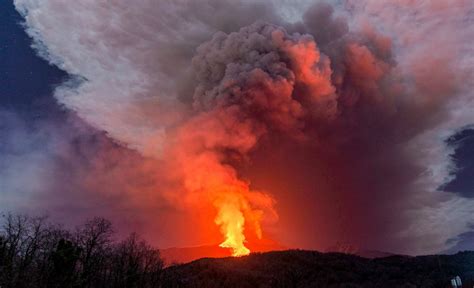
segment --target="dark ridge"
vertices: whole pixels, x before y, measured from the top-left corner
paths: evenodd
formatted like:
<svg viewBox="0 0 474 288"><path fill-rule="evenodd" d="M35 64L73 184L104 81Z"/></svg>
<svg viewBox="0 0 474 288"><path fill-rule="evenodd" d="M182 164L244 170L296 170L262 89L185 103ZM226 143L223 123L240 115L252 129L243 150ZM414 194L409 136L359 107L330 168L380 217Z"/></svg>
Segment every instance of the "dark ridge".
<svg viewBox="0 0 474 288"><path fill-rule="evenodd" d="M170 267L164 270L163 279L163 287L241 287L340 287L450 287L450 279L456 276L460 276L466 287L472 287L474 283L474 252L461 252L454 255L438 255L413 257L407 256L391 256L383 258L370 259L348 254L334 253L322 253L314 251L292 250L261 253L257 253L244 257L234 258L230 257L216 259L206 258L194 261L190 263Z"/></svg>

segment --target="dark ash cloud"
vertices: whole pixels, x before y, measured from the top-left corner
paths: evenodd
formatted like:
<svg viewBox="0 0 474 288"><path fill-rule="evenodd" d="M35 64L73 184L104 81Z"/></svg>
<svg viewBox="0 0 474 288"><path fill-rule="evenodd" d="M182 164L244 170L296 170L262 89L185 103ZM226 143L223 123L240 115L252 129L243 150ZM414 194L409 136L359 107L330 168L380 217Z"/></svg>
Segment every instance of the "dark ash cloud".
<svg viewBox="0 0 474 288"><path fill-rule="evenodd" d="M232 204L238 216L263 224L263 230L292 245L322 249L340 241L376 249L405 253L431 253L455 247L456 241L447 241L468 231L473 220L474 202L461 194L445 193L437 188L451 179L454 165L449 156L455 151L444 140L472 122L473 84L470 77L473 71L472 47L466 43L474 34L471 23L474 6L465 0L450 6L441 1L395 1L387 5L374 1L343 1L337 5L315 3L297 17L289 18L281 14L295 4L273 0L274 5L241 1L139 1L131 7L123 1L63 4L60 0L37 1L15 0L16 7L24 16L29 34L34 38L39 54L69 73L85 80L80 86L63 85L54 92L58 101L96 129L103 131L116 142L85 143L87 163L83 168L74 144L59 158L74 156L63 163L75 163L74 175L69 182L72 187L92 186L108 199L105 211L121 211L123 203L128 211L147 211L156 205L156 210L217 207L217 223L225 223L219 208L223 202ZM207 193L218 183L231 191L238 186L244 193ZM275 206L280 217L279 225L265 218L272 217ZM189 234L184 216L180 238ZM214 232L195 240L198 244L215 236ZM46 152L33 150L32 157L43 157ZM26 167L30 160L12 159ZM90 205L102 200L87 196ZM216 215L205 215L201 224L212 219ZM89 147L98 147L92 154L88 154ZM43 180L47 176L34 174Z"/></svg>

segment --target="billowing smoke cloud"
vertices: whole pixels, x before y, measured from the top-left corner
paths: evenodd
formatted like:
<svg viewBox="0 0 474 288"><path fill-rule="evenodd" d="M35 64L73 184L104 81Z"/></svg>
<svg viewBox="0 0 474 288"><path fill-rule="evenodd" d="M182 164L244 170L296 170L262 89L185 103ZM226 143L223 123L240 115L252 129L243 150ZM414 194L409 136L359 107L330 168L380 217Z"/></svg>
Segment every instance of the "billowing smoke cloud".
<svg viewBox="0 0 474 288"><path fill-rule="evenodd" d="M474 5L467 0L448 5L435 1L396 1L381 6L378 1L344 1L336 5L283 2L274 1L275 5L233 1L136 1L132 7L125 1L75 1L67 4L59 0L15 0L16 7L24 15L27 28L41 55L73 76L73 80L56 89L57 100L94 127L105 132L118 143L117 147L106 147L97 155L110 155L111 151L127 151L109 157L118 161L113 178L109 178L107 169L84 169L84 178L99 191L113 179L134 183L120 198L134 201L127 208L152 222L161 215L139 211L181 209L189 213L185 221L201 214L197 226L180 222L178 236L199 241L214 241L219 229L205 227L214 221L225 234L231 231L248 238L267 232L287 245L322 249L343 242L376 249L407 253L430 253L448 249L456 244L455 237L467 232L474 219L474 201L437 190L450 176L452 171L445 139L456 131L473 122L472 48L468 40L474 37L471 25ZM192 227L200 227L201 238L193 236ZM233 237L233 241L244 243L243 237ZM177 224L176 216L165 218ZM139 155L119 145L138 151Z"/></svg>
<svg viewBox="0 0 474 288"><path fill-rule="evenodd" d="M178 129L176 139L170 152L165 150L165 158L171 157L173 171L183 170L182 180L187 190L193 194L193 198L202 201L203 193L208 194L209 199L218 209L216 223L222 226L224 235L228 229L241 231L246 220L252 223L258 237L261 238L260 219L264 210L253 210L252 206L261 207L271 210L272 200L266 195L249 191L248 184L238 179L237 171L227 162L234 157L244 157L257 146L263 136L273 132L285 132L290 136L303 136L301 129L304 124L303 119L307 113L316 118L333 118L336 111L335 92L330 80L331 72L328 59L320 55L312 38L308 36L288 35L284 29L259 22L231 34L219 33L215 34L212 40L198 47L193 63L198 84L195 90L193 103L195 114ZM243 243L244 238L240 237L237 242Z"/></svg>

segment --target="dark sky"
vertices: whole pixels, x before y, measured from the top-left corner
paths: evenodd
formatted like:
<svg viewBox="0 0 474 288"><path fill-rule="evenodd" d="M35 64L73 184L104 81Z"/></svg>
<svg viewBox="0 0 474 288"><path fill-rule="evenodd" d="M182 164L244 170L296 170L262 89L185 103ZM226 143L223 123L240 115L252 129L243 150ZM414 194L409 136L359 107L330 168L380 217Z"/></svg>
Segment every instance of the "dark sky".
<svg viewBox="0 0 474 288"><path fill-rule="evenodd" d="M459 170L454 180L447 184L444 188L449 191L459 193L466 197L474 198L474 129L462 131L448 140L450 144L459 147L453 157L458 166Z"/></svg>
<svg viewBox="0 0 474 288"><path fill-rule="evenodd" d="M22 19L15 9L11 1L0 1L0 79L1 83L0 88L0 108L5 109L12 110L28 117L46 116L55 111L60 111L53 98L52 93L54 86L58 84L67 77L66 73L51 65L37 55L31 47L31 40L26 34L21 24Z"/></svg>
<svg viewBox="0 0 474 288"><path fill-rule="evenodd" d="M31 47L31 41L21 25L21 17L15 9L12 2L8 0L0 2L0 111L7 111L16 114L27 123L33 124L35 121L47 119L55 121L59 121L68 114L56 102L53 97L54 87L68 77L66 73L51 65L37 55ZM474 130L464 130L448 139L448 143L457 147L456 152L453 156L459 168L455 179L443 186L444 190L460 194L466 197L474 198ZM474 232L468 232L460 236L464 239L453 250L471 247ZM0 137L5 127L4 123L0 122ZM0 153L2 153L2 147L0 142Z"/></svg>

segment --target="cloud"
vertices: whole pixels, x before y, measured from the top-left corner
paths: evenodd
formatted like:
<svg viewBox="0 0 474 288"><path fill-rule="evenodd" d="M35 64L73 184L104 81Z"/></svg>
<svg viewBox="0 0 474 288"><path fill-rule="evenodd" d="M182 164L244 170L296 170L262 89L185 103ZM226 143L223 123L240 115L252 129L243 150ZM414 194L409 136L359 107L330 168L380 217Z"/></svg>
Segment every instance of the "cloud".
<svg viewBox="0 0 474 288"><path fill-rule="evenodd" d="M279 228L266 227L290 245L323 249L340 240L371 248L406 253L433 253L457 244L448 240L468 231L473 219L474 202L459 195L441 192L437 189L452 177L453 165L450 156L454 150L445 143L447 138L473 122L473 50L468 40L473 38L471 1L459 1L452 5L439 1L394 1L382 4L377 1L339 1L333 5L321 3L274 1L273 5L241 1L137 1L132 7L123 1L93 1L64 3L58 0L16 0L15 5L25 18L25 24L39 54L70 74L73 79L55 90L55 98L82 119L118 143L140 153L113 146L103 147L93 155L131 159L118 162L118 172L102 182L93 180L97 190L113 181L141 179L145 174L158 175L152 190L132 189L119 195L125 199L136 199L136 209L156 196L172 207L184 207L187 200L195 206L202 195L213 195L204 205L215 204L217 195L205 193L216 183L244 188L237 209L251 218L262 211L271 216L273 208L268 198L276 198L280 218ZM104 167L96 174L85 168L83 176L109 174ZM130 174L130 165L138 165L139 175ZM154 169L141 169L150 160ZM201 239L212 239L215 230ZM43 151L31 153L43 158ZM205 178L216 171L217 178Z"/></svg>
<svg viewBox="0 0 474 288"><path fill-rule="evenodd" d="M33 38L38 52L49 61L82 81L81 85L66 85L56 91L55 95L60 103L77 112L79 116L95 127L105 130L110 136L130 147L151 155L157 155L164 137L164 128L180 121L185 109L177 98L185 98L189 90L187 82L192 82L189 67L189 62L197 46L217 31L230 31L251 23L258 19L271 20L276 18L264 4L252 4L242 5L235 1L180 1L161 1L157 2L141 1L131 7L124 1L102 2L70 3L66 4L62 1L21 1L15 1L16 8L25 16L27 31ZM234 12L228 15L228 9Z"/></svg>
<svg viewBox="0 0 474 288"><path fill-rule="evenodd" d="M123 235L133 231L139 232L157 245L171 246L180 243L176 239L183 233L178 229L171 230L167 228L170 222L178 226L182 218L186 213L170 205L162 195L154 192L162 188L161 169L156 160L145 158L136 152L116 144L101 132L94 129L72 114L66 113L60 117L43 117L32 120L11 111L0 110L0 192L2 196L0 211L48 215L64 225L74 226L95 215L110 218L120 229L118 234ZM190 241L199 241L190 236ZM183 241L183 245L190 244Z"/></svg>

